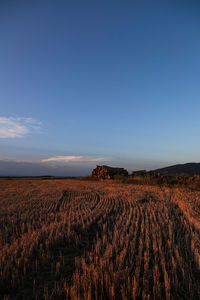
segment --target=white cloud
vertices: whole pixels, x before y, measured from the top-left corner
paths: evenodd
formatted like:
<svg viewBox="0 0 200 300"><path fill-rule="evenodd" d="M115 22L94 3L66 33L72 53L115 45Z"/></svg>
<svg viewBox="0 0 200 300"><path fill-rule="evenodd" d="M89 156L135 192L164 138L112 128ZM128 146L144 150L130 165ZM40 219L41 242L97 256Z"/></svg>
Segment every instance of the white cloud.
<svg viewBox="0 0 200 300"><path fill-rule="evenodd" d="M42 160L42 162L67 162L65 163L72 162L101 162L110 161L113 159L106 157L102 157L84 156L55 156L57 157L52 157L45 159Z"/></svg>
<svg viewBox="0 0 200 300"><path fill-rule="evenodd" d="M31 118L14 118L10 117L8 118L4 117L0 117L0 138L18 138L23 137L30 133L32 130L36 130L40 128L42 124L39 122Z"/></svg>

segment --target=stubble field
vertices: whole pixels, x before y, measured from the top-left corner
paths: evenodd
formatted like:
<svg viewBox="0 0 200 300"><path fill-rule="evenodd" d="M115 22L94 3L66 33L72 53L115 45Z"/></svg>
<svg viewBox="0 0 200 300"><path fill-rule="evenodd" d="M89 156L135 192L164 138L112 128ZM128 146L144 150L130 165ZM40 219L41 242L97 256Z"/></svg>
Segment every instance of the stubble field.
<svg viewBox="0 0 200 300"><path fill-rule="evenodd" d="M0 298L5 300L12 299L74 299L83 300L103 299L200 299L200 192L175 188L128 185L112 182L90 182L74 180L10 179L0 179Z"/></svg>

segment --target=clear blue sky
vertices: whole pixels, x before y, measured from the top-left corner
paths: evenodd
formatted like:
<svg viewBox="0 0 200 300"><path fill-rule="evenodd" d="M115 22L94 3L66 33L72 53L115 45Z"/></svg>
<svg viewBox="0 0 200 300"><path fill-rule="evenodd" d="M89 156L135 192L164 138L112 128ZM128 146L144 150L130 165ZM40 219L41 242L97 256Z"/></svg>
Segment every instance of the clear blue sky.
<svg viewBox="0 0 200 300"><path fill-rule="evenodd" d="M200 161L200 141L199 137L200 117L200 1L140 1L53 1L49 0L37 1L8 1L0 1L0 174L4 172L6 164L9 164L9 173L27 173L26 165L34 167L33 173L78 174L86 174L98 163L125 167L131 170L143 168L150 169L167 165L192 161Z"/></svg>

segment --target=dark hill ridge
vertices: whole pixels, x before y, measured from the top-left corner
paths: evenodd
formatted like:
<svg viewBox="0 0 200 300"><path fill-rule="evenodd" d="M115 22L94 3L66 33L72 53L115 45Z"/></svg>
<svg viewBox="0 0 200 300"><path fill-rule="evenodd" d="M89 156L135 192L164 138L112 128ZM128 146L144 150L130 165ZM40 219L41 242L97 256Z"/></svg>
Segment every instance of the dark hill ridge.
<svg viewBox="0 0 200 300"><path fill-rule="evenodd" d="M158 172L164 175L181 174L192 175L196 174L200 174L200 163L188 163L184 164L179 164L166 167L162 168L160 168L153 171Z"/></svg>

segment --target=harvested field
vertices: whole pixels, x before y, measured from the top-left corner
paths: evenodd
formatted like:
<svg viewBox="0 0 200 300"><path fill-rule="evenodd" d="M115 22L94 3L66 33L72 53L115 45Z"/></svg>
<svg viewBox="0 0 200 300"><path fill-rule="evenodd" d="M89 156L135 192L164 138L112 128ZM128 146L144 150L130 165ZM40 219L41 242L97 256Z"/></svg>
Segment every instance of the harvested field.
<svg viewBox="0 0 200 300"><path fill-rule="evenodd" d="M126 185L113 182L90 182L74 180L8 179L0 179L0 278L0 298L5 300L12 299L138 299L200 299L200 192L175 188Z"/></svg>

